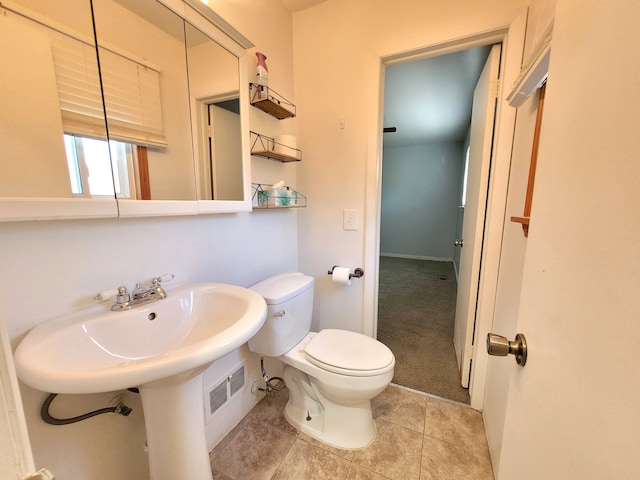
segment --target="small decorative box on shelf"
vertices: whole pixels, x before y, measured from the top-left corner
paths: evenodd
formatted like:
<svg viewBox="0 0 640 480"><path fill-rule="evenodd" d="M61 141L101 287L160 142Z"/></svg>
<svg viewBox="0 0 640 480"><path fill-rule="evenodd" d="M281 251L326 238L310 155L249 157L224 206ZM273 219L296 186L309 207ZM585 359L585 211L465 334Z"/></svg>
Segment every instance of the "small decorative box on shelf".
<svg viewBox="0 0 640 480"><path fill-rule="evenodd" d="M252 131L250 132L251 140L251 155L261 156L267 158L284 162L298 162L302 160L302 153L299 149L280 143L273 138Z"/></svg>
<svg viewBox="0 0 640 480"><path fill-rule="evenodd" d="M278 189L273 189L271 185L253 183L252 186L253 191L252 200L253 209L299 208L306 207L307 201L305 196L288 186L283 186Z"/></svg>
<svg viewBox="0 0 640 480"><path fill-rule="evenodd" d="M250 101L253 106L271 115L280 120L287 118L291 118L296 116L296 106L291 102L270 88L266 86L250 83Z"/></svg>

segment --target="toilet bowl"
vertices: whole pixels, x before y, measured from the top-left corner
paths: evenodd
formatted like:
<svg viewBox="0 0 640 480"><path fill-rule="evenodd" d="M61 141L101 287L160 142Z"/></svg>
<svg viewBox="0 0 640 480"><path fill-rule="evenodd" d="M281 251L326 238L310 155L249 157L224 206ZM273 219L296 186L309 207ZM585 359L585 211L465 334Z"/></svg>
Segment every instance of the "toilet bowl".
<svg viewBox="0 0 640 480"><path fill-rule="evenodd" d="M289 390L289 400L285 407L285 418L296 428L321 441L340 448L363 448L375 438L375 424L372 416L370 400L384 390L391 381L394 371L395 359L391 351L384 345L376 340L361 334L345 330L333 329L310 332L313 297L313 278L299 273L286 273L262 281L250 288L262 295L268 306L267 320L262 328L249 342L249 349L263 356L278 357L285 365L283 376Z"/></svg>

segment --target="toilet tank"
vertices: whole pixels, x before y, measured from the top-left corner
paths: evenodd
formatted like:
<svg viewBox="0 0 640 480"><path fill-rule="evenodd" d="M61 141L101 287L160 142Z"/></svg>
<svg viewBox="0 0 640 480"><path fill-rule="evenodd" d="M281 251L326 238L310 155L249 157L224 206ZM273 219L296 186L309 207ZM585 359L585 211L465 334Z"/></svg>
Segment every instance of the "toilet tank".
<svg viewBox="0 0 640 480"><path fill-rule="evenodd" d="M249 349L253 352L265 356L276 357L284 354L297 344L310 330L311 326L313 302L313 277L298 273L283 273L259 282L249 288L259 294L264 298L268 308L266 320L261 329L248 342Z"/></svg>

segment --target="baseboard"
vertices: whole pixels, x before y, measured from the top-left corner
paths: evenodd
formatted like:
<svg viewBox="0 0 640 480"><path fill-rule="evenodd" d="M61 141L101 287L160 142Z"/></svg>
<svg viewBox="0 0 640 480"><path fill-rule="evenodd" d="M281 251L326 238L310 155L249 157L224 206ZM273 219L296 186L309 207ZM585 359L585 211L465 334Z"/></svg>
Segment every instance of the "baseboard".
<svg viewBox="0 0 640 480"><path fill-rule="evenodd" d="M448 262L453 262L453 258L436 257L426 256L407 255L403 254L384 253L380 253L380 256L387 257L401 258L421 260L435 261Z"/></svg>

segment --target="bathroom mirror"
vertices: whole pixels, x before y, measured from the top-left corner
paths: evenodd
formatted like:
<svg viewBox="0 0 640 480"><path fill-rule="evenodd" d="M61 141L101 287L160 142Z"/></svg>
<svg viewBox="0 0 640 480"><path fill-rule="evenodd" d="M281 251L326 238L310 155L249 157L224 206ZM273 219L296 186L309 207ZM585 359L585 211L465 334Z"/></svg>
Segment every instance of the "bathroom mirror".
<svg viewBox="0 0 640 480"><path fill-rule="evenodd" d="M185 0L187 54L190 86L198 213L215 213L251 211L249 100L249 81L245 68L240 68L244 63L246 52L253 44L198 0Z"/></svg>
<svg viewBox="0 0 640 480"><path fill-rule="evenodd" d="M186 27L187 59L188 65L194 144L195 149L194 154L197 179L197 195L199 200L223 200L240 201L244 200L240 99L239 70L238 59L194 26L187 22Z"/></svg>
<svg viewBox="0 0 640 480"><path fill-rule="evenodd" d="M166 201L188 201L185 207L195 213L195 178L191 132L191 122L185 40L185 23L183 19L163 5L154 0L93 0L94 13L108 136L111 142L111 154L118 168L114 173L114 183L127 185L116 194L121 216L153 214L159 207L150 203L158 201L164 209L171 204Z"/></svg>
<svg viewBox="0 0 640 480"><path fill-rule="evenodd" d="M90 4L87 0L71 0L56 3L43 0L3 0L0 9L0 56L3 67L0 74L1 89L0 140L4 150L0 158L0 217L5 219L54 218L68 212L74 216L108 217L117 215L117 211L101 96Z"/></svg>
<svg viewBox="0 0 640 480"><path fill-rule="evenodd" d="M25 43L14 40L2 51L3 63L24 66L24 88L10 115L2 112L2 141L14 147L0 161L6 174L0 182L0 220L164 215L250 211L248 95L241 86L249 83L239 66L239 60L252 44L207 7L197 1L135 0L94 0L95 29L98 41L105 103L103 108L97 65L89 0L71 0L60 4L41 0L3 0L2 7L29 12L37 25L51 23L56 29L65 26L84 41L83 63L88 73L91 60L95 68L93 106L98 115L83 110L67 115L56 110L55 105L63 102L57 87L34 85L35 80L43 78L41 61L28 62ZM88 182L102 177L103 189L91 188L75 194L74 183L79 179ZM206 116L220 109L233 120L214 120L221 128L205 125ZM82 156L94 151L99 145L101 154L96 167L86 168ZM72 172L68 158L70 148L78 155L76 172ZM76 125L70 140L59 132L69 130L67 124ZM5 77L19 77L16 73L4 71L2 80L5 85ZM55 111L60 118L55 122L48 119ZM131 99L133 89L142 94ZM24 19L23 13L9 13L14 16ZM137 78L133 84L125 78Z"/></svg>

